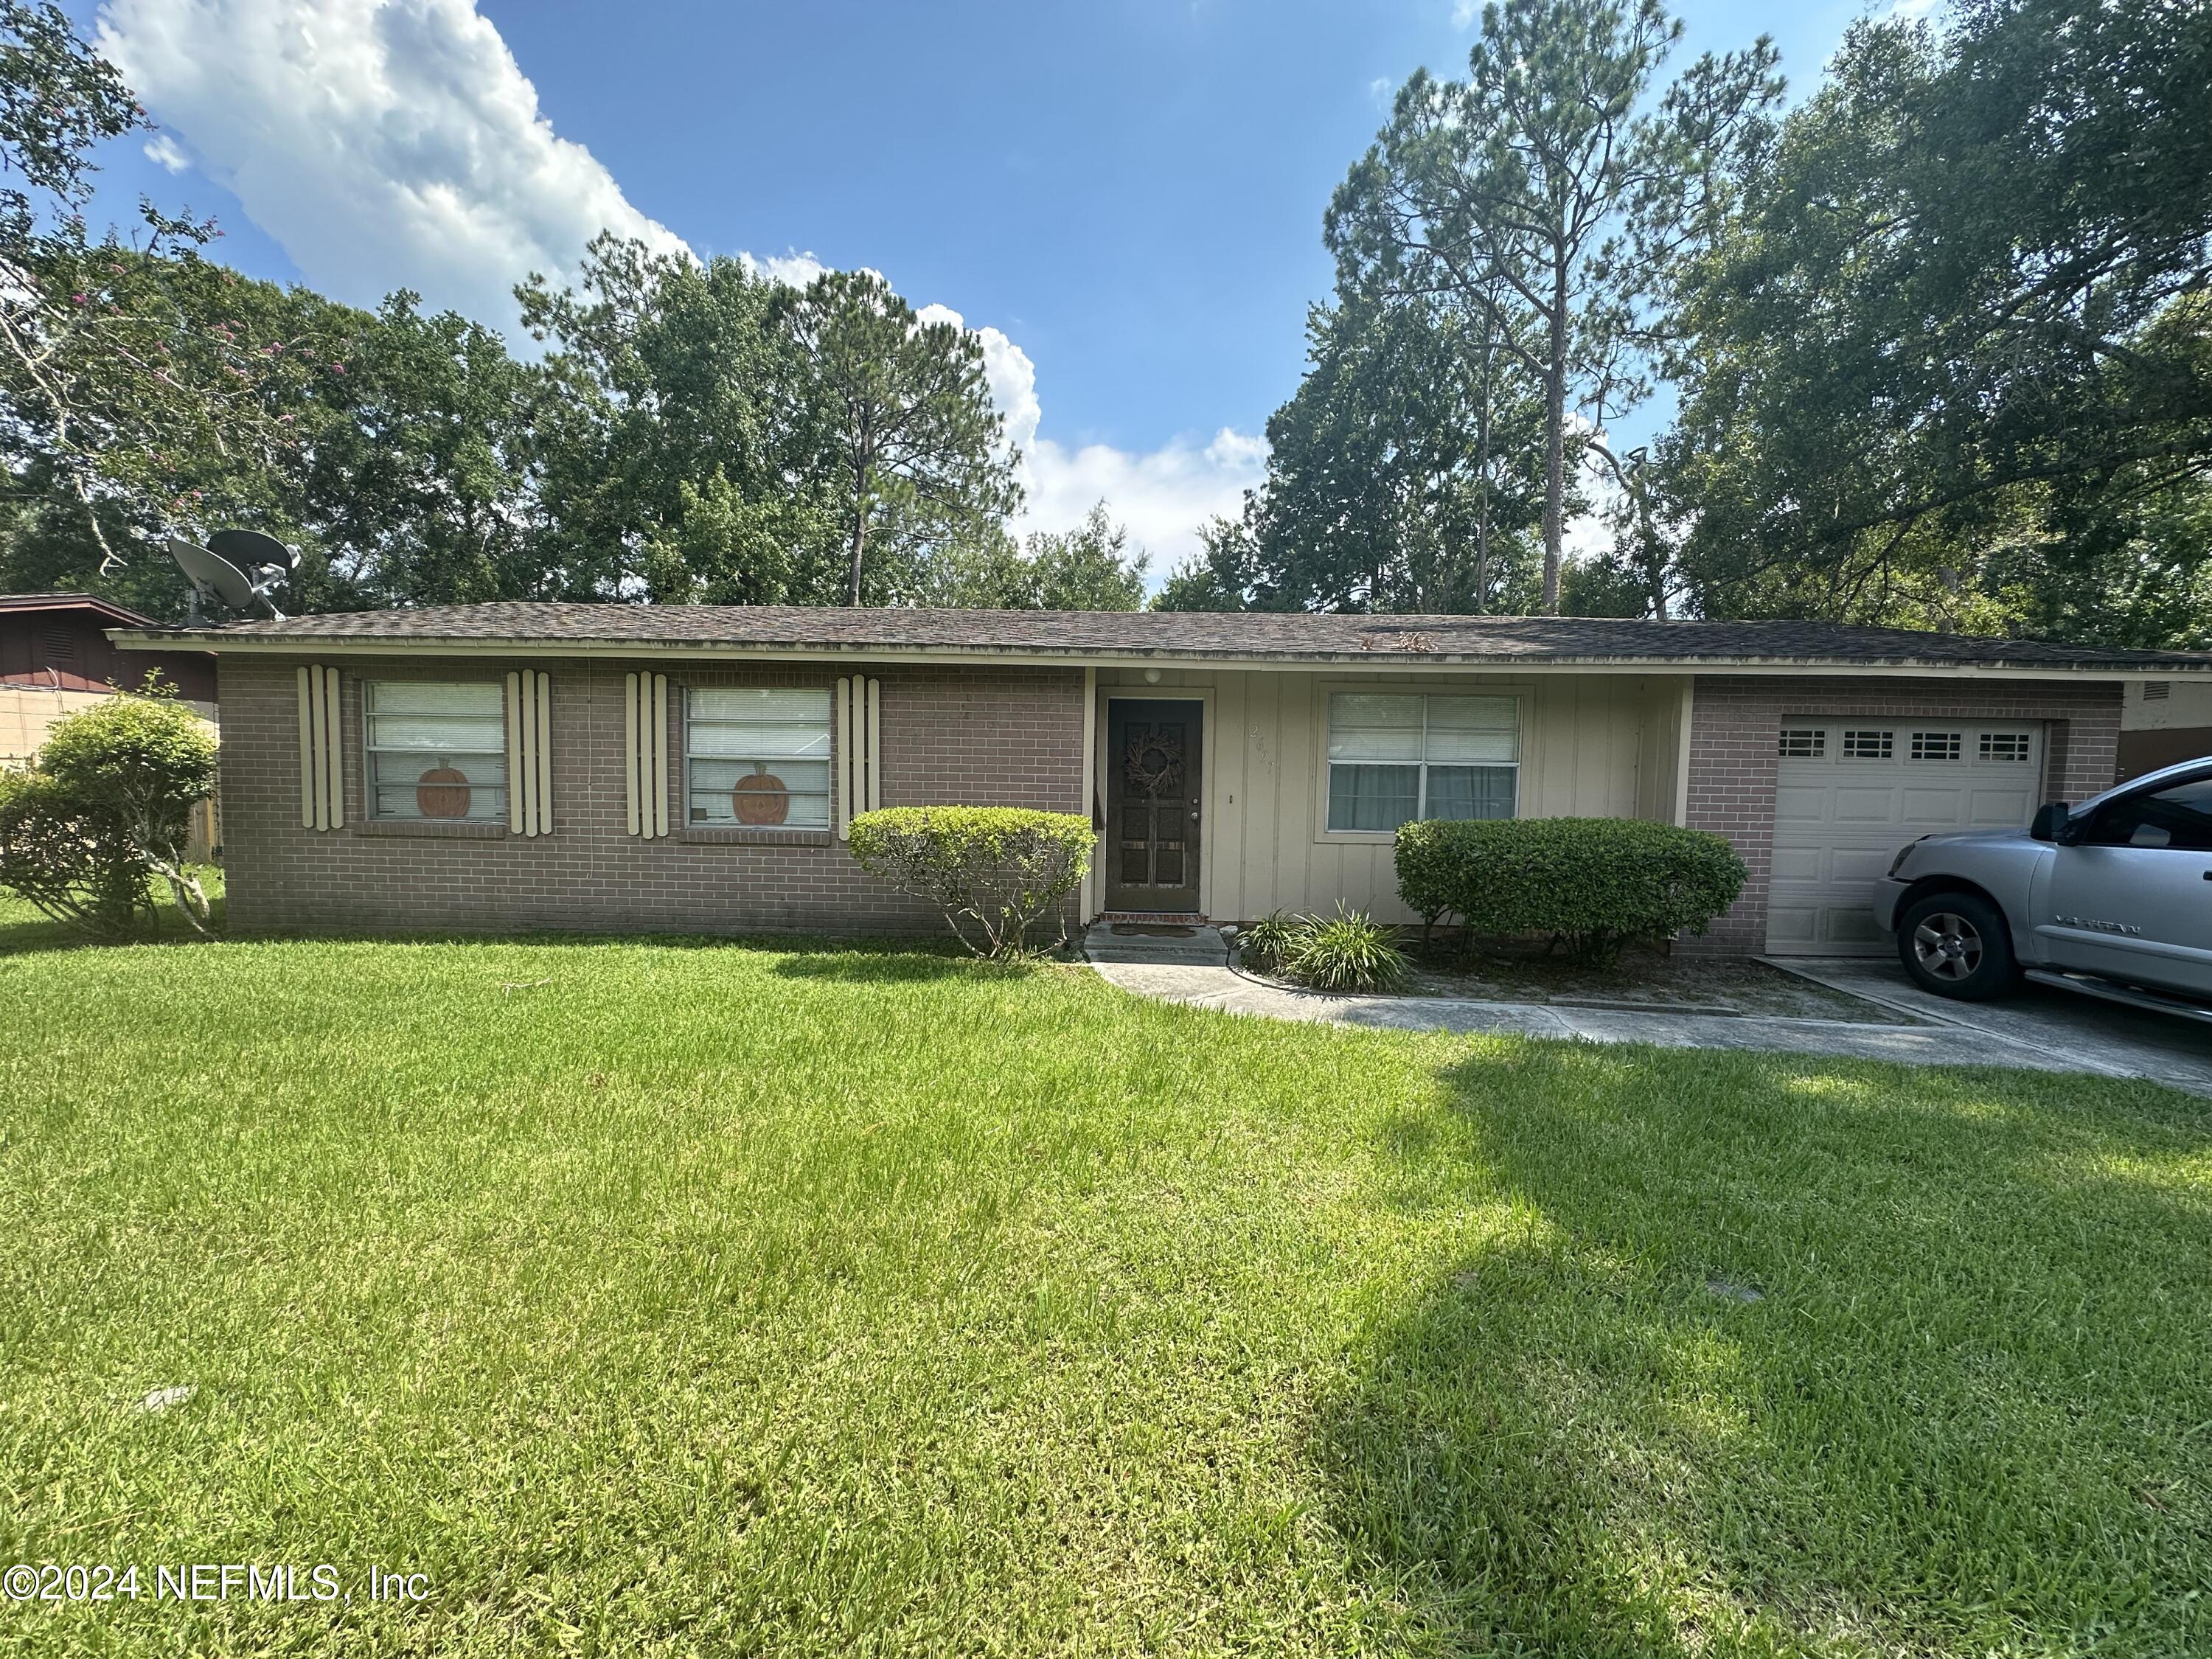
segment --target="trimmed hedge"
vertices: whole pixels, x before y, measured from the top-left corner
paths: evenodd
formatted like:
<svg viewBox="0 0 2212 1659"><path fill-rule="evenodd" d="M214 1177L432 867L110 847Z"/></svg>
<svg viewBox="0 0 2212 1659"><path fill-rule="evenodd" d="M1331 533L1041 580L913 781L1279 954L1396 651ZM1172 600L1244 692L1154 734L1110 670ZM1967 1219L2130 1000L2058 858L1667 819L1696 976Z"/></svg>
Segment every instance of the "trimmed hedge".
<svg viewBox="0 0 2212 1659"><path fill-rule="evenodd" d="M1683 930L1699 933L1736 900L1747 872L1732 847L1719 836L1644 820L1569 817L1419 822L1403 826L1396 836L1395 858L1401 896L1427 923L1455 916L1471 937L1541 933L1560 941L1582 960L1610 962L1628 940L1662 939Z"/></svg>
<svg viewBox="0 0 2212 1659"><path fill-rule="evenodd" d="M1089 818L1078 815L1006 807L934 806L889 808L857 815L850 823L850 853L862 868L902 891L939 905L961 942L981 956L1018 956L1026 950L1029 929L1081 884L1096 837Z"/></svg>

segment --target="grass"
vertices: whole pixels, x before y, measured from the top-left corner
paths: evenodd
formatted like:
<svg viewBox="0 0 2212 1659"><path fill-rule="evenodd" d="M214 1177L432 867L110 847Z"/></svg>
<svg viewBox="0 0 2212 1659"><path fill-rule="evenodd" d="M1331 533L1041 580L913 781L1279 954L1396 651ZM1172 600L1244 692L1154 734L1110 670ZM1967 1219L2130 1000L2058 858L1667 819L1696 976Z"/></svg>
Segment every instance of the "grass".
<svg viewBox="0 0 2212 1659"><path fill-rule="evenodd" d="M0 1606L0 1654L2181 1654L2212 1644L2212 1132L2203 1102L2094 1079L1278 1026L1128 999L1077 969L998 970L921 952L623 943L263 944L62 951L18 936L0 983L0 1562L279 1563L334 1565L354 1601ZM420 1604L368 1603L369 1567L425 1575ZM136 1402L173 1384L198 1392L160 1414Z"/></svg>

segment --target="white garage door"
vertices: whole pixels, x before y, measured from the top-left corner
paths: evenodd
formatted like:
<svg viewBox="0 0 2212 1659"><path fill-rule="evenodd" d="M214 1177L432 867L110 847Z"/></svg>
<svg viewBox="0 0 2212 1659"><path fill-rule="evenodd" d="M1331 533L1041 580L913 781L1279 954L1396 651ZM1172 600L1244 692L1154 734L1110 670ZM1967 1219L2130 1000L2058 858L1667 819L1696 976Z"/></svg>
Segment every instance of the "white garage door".
<svg viewBox="0 0 2212 1659"><path fill-rule="evenodd" d="M1784 722L1780 734L1767 950L1773 954L1876 954L1890 947L1869 914L1872 889L1900 847L1923 834L1958 830L2023 827L2040 801L2043 732L2035 723L1807 719Z"/></svg>

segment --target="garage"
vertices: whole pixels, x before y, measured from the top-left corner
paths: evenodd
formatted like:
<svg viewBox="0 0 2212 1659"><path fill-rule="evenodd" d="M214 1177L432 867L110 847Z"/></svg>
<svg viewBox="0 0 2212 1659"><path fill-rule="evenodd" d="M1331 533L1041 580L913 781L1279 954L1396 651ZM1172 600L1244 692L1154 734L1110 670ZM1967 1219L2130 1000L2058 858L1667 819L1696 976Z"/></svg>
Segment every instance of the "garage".
<svg viewBox="0 0 2212 1659"><path fill-rule="evenodd" d="M1878 955L1892 947L1870 919L1870 892L1899 848L1922 835L1954 830L2025 828L2040 801L2045 734L2038 723L1854 719L1785 719L1778 732L1778 761L1766 949L1770 954Z"/></svg>

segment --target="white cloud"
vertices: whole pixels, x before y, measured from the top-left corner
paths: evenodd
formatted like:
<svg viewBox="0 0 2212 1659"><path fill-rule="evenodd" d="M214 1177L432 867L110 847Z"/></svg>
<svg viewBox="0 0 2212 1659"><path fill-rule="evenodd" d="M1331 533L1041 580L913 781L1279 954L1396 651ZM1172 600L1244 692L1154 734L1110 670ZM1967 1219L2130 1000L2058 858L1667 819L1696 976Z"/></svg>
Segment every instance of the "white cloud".
<svg viewBox="0 0 2212 1659"><path fill-rule="evenodd" d="M1452 20L1455 27L1462 29L1469 27L1480 16L1482 9L1480 0L1455 0L1453 9Z"/></svg>
<svg viewBox="0 0 2212 1659"><path fill-rule="evenodd" d="M148 158L173 174L181 173L191 166L191 159L167 133L158 133L143 146L143 153Z"/></svg>
<svg viewBox="0 0 2212 1659"><path fill-rule="evenodd" d="M830 269L810 252L788 251L783 255L762 258L743 252L735 256L756 276L764 277L793 288L805 289Z"/></svg>
<svg viewBox="0 0 2212 1659"><path fill-rule="evenodd" d="M1078 521L1103 498L1111 515L1128 527L1133 544L1154 556L1151 574L1155 584L1199 547L1198 526L1216 515L1234 517L1241 509L1243 492L1264 478L1267 450L1264 439L1224 427L1204 444L1181 438L1158 449L1139 453L1097 443L1071 449L1048 439L1039 439L1026 453L1024 469L1030 495L1019 529L1062 529Z"/></svg>
<svg viewBox="0 0 2212 1659"><path fill-rule="evenodd" d="M371 304L398 286L503 327L516 317L510 289L530 271L572 272L586 241L605 228L672 252L684 246L674 234L637 210L586 149L556 136L497 28L464 0L109 0L100 9L98 44L159 119L185 134L201 167L236 195L248 216L279 242L309 283L345 301Z"/></svg>
<svg viewBox="0 0 2212 1659"><path fill-rule="evenodd" d="M1207 442L1180 438L1148 453L1097 443L1072 448L1039 434L1042 416L1034 362L997 327L975 329L984 356L986 376L994 404L1006 420L1005 441L1021 451L1025 504L1013 527L1018 534L1072 528L1102 499L1112 516L1127 527L1133 545L1152 553L1155 583L1199 547L1198 527L1214 515L1234 515L1241 510L1243 493L1264 477L1267 447L1263 439L1223 428ZM917 313L925 320L965 324L961 314L934 303Z"/></svg>

